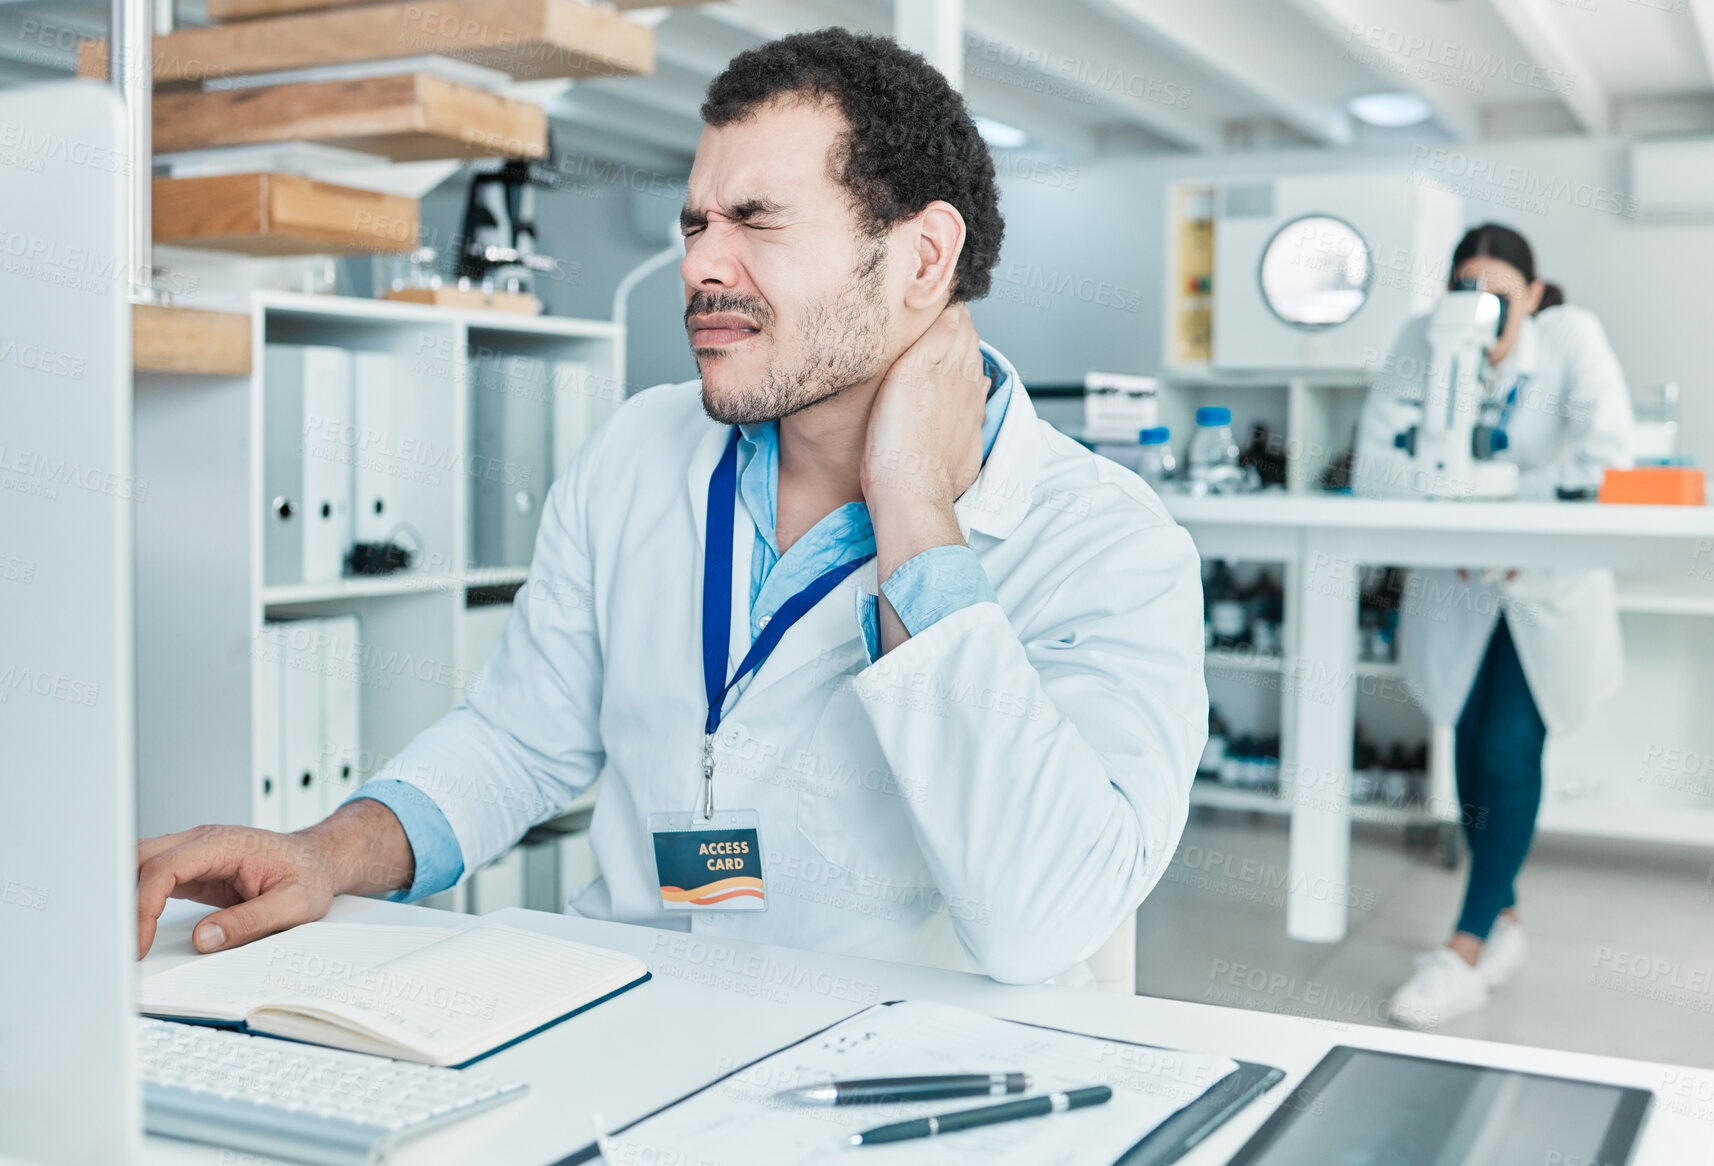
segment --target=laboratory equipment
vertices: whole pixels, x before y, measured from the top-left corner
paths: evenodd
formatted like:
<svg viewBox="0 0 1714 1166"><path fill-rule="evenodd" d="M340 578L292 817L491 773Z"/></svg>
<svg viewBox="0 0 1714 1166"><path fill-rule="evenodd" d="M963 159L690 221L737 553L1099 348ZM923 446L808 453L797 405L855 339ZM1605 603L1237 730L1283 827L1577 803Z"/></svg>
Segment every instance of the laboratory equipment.
<svg viewBox="0 0 1714 1166"><path fill-rule="evenodd" d="M1394 444L1411 459L1404 486L1411 491L1432 497L1462 499L1494 499L1514 497L1518 489L1518 466L1494 458L1507 447L1502 415L1491 425L1483 416L1481 375L1488 349L1504 330L1506 301L1491 292L1462 287L1447 294L1433 312L1427 331L1431 357L1418 422L1394 437Z"/></svg>
<svg viewBox="0 0 1714 1166"><path fill-rule="evenodd" d="M1383 357L1407 320L1428 310L1445 285L1445 263L1464 228L1463 197L1434 183L1413 181L1415 175L1379 173L1227 179L1214 187L1212 365L1224 369L1369 369Z"/></svg>
<svg viewBox="0 0 1714 1166"><path fill-rule="evenodd" d="M1089 442L1130 444L1135 441L1139 431L1158 425L1159 382L1150 376L1097 372L1087 372L1084 379L1084 439Z"/></svg>
<svg viewBox="0 0 1714 1166"><path fill-rule="evenodd" d="M1170 431L1164 427L1151 427L1140 430L1133 442L1100 442L1093 446L1094 452L1132 470L1158 491L1163 489L1176 468L1176 463L1170 447Z"/></svg>
<svg viewBox="0 0 1714 1166"><path fill-rule="evenodd" d="M1607 467L1598 496L1599 502L1613 504L1680 505L1705 505L1706 489L1703 470L1687 466L1649 465L1626 469Z"/></svg>
<svg viewBox="0 0 1714 1166"><path fill-rule="evenodd" d="M1287 445L1284 435L1275 432L1262 422L1252 424L1248 441L1240 455L1240 465L1247 470L1253 469L1262 487L1287 485Z"/></svg>
<svg viewBox="0 0 1714 1166"><path fill-rule="evenodd" d="M1240 588L1228 564L1224 561L1217 561L1204 583L1205 623L1206 627L1205 643L1211 648L1230 649L1247 645L1249 640L1249 613Z"/></svg>
<svg viewBox="0 0 1714 1166"><path fill-rule="evenodd" d="M1284 598L1282 586L1271 572L1263 571L1245 598L1248 620L1249 644L1257 656L1277 656L1282 653L1283 645Z"/></svg>
<svg viewBox="0 0 1714 1166"><path fill-rule="evenodd" d="M1191 438L1186 457L1186 486L1193 494L1234 493L1251 487L1250 476L1239 464L1239 450L1232 430L1230 409L1218 406L1204 406L1196 411L1196 429Z"/></svg>
<svg viewBox="0 0 1714 1166"><path fill-rule="evenodd" d="M1214 706L1209 705L1208 732L1203 752L1198 762L1196 774L1198 778L1215 779L1219 777L1226 757L1228 729L1223 719Z"/></svg>
<svg viewBox="0 0 1714 1166"><path fill-rule="evenodd" d="M537 251L537 228L535 220L535 187L558 189L561 177L551 166L526 159L508 159L497 163L490 161L476 164L467 194L462 227L463 248L458 258L457 273L461 286L481 285L484 289L516 293L532 292L535 275L557 273L558 261Z"/></svg>
<svg viewBox="0 0 1714 1166"><path fill-rule="evenodd" d="M1632 453L1638 465L1678 465L1680 428L1679 419L1680 386L1675 382L1665 382L1659 386L1652 398L1636 400L1633 405L1634 417L1632 436Z"/></svg>
<svg viewBox="0 0 1714 1166"><path fill-rule="evenodd" d="M1157 426L1142 430L1138 437L1137 471L1142 478L1158 491L1164 488L1176 471L1176 462L1170 444L1170 431L1167 427Z"/></svg>

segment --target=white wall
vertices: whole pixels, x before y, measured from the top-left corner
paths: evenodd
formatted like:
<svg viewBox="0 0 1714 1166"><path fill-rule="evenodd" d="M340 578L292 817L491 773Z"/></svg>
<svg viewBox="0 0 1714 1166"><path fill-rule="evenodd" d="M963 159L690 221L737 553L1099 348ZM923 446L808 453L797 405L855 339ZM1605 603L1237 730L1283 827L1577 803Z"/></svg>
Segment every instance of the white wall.
<svg viewBox="0 0 1714 1166"><path fill-rule="evenodd" d="M1297 152L1114 162L1079 169L1012 158L1002 161L1002 210L1007 218L1007 236L991 295L974 312L982 336L1010 355L1028 382L1075 383L1087 369L1157 372L1161 362L1161 310L1165 184L1176 179L1395 168L1447 183L1465 195L1468 222L1499 221L1520 230L1533 246L1541 276L1563 286L1569 301L1593 310L1604 324L1634 393L1673 379L1682 386L1686 453L1714 463L1714 327L1708 317L1707 273L1714 269L1714 223L1660 226L1624 216L1629 169L1625 142L1567 139L1491 142L1438 154L1400 150L1366 153Z"/></svg>

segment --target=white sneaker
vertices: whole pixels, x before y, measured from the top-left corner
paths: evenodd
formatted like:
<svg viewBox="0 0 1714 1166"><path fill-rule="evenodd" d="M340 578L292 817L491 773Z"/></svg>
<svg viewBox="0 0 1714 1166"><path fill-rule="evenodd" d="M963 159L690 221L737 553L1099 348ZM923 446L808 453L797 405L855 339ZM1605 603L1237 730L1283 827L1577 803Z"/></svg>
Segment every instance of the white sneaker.
<svg viewBox="0 0 1714 1166"><path fill-rule="evenodd" d="M1440 947L1415 957L1416 972L1395 994L1391 1003L1391 1019L1395 1024L1418 1029L1432 1029L1481 1008L1489 1001L1488 977L1449 948Z"/></svg>
<svg viewBox="0 0 1714 1166"><path fill-rule="evenodd" d="M1477 966L1486 978L1490 988L1498 988L1508 981L1524 962L1527 955L1527 946L1522 926L1508 917L1500 916L1484 944Z"/></svg>

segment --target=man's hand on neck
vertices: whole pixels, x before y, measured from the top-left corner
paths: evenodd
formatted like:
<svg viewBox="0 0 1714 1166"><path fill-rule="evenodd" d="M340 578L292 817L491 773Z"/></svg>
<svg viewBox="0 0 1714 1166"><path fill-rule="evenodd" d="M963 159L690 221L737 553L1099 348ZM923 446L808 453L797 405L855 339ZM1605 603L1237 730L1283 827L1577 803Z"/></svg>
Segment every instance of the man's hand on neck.
<svg viewBox="0 0 1714 1166"><path fill-rule="evenodd" d="M782 553L814 524L841 504L865 501L876 533L878 580L884 583L901 564L935 546L966 545L952 506L974 480L981 466L981 434L988 385L975 331L965 304L946 307L929 328L874 382L856 386L781 421L779 481L776 538ZM879 601L882 649L888 652L910 636L883 594Z"/></svg>
<svg viewBox="0 0 1714 1166"><path fill-rule="evenodd" d="M988 385L974 327L965 304L950 305L884 374L870 410L859 481L876 532L878 581L885 582L899 566L922 552L937 546L966 545L954 511L954 502L970 487L981 467L982 426ZM890 651L910 636L883 593L879 601L882 651Z"/></svg>

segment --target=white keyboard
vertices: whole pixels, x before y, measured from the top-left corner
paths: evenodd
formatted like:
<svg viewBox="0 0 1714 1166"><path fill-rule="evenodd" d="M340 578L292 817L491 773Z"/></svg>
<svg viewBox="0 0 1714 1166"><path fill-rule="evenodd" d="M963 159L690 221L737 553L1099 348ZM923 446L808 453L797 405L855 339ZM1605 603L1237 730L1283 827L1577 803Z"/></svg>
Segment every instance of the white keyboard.
<svg viewBox="0 0 1714 1166"><path fill-rule="evenodd" d="M473 1071L438 1068L195 1025L138 1017L139 1051L147 1131L326 1166L369 1166L387 1161L398 1142L526 1094L527 1084L502 1081Z"/></svg>

